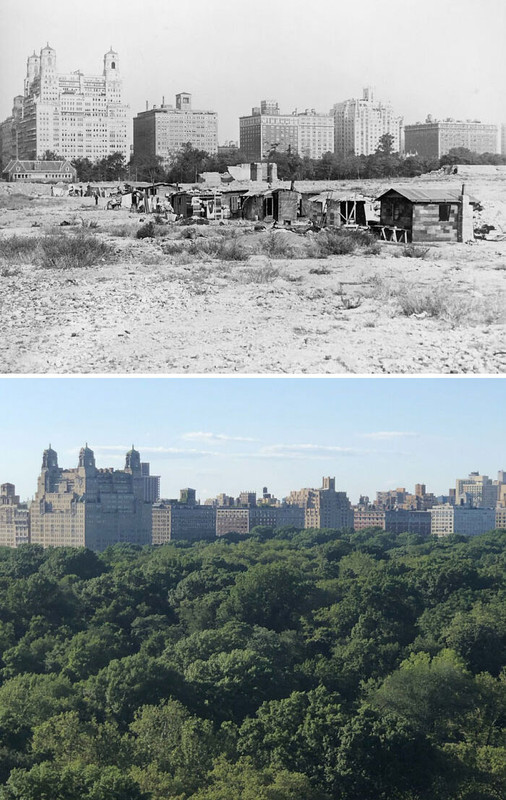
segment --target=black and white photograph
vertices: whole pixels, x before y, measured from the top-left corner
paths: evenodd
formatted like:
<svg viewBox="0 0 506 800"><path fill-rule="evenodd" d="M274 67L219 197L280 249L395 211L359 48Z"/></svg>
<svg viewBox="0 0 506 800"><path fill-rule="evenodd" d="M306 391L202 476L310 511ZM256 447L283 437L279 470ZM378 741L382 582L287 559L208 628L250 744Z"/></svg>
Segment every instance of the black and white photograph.
<svg viewBox="0 0 506 800"><path fill-rule="evenodd" d="M143 0L24 0L0 0L0 674L0 800L506 800L506 93L504 86L505 0L408 0L308 3L303 0Z"/></svg>

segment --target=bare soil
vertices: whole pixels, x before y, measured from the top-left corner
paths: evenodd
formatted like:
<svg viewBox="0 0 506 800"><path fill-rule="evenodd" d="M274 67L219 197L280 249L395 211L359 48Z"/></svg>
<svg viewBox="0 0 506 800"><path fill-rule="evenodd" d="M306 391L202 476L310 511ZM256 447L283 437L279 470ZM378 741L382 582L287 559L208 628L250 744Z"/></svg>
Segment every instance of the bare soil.
<svg viewBox="0 0 506 800"><path fill-rule="evenodd" d="M308 240L317 241L317 235L254 230L249 224L199 226L193 239L178 225L158 226L156 239L137 239L134 234L143 222L125 210L105 211L103 199L97 209L92 198L50 198L45 187L0 185L0 373L185 374L228 373L349 374L505 373L506 367L506 242L478 240L470 244L430 245L423 257L407 257L401 245L383 243L378 254L363 252L325 258L307 258ZM86 268L41 267L24 257L6 257L3 242L13 236L38 237L55 230L72 237L78 229L101 238L114 248L114 263L101 262ZM506 216L506 180L485 179L466 188L483 202L482 218L501 228ZM204 240L234 239L234 232L250 256L237 261L224 261L205 254ZM373 197L391 184L363 181L357 191ZM275 236L275 255L265 253ZM285 246L292 258L279 258Z"/></svg>

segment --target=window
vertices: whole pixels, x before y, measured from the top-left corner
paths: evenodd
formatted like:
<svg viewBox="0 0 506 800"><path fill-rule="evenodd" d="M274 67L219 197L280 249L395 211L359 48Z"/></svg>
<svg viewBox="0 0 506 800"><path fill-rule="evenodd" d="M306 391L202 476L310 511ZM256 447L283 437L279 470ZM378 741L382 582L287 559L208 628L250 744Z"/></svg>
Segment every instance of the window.
<svg viewBox="0 0 506 800"><path fill-rule="evenodd" d="M445 221L445 222L449 221L451 208L450 204L440 204L439 207L439 221Z"/></svg>

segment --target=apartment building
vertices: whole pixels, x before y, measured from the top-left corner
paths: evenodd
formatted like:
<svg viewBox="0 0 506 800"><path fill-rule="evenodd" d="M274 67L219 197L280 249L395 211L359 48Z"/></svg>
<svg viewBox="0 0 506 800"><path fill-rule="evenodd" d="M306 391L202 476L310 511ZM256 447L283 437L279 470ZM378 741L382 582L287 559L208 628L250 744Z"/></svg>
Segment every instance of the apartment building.
<svg viewBox="0 0 506 800"><path fill-rule="evenodd" d="M30 540L29 515L27 504L20 502L20 498L16 494L14 484L6 483L0 486L0 546L9 547L17 547L23 544L28 544Z"/></svg>
<svg viewBox="0 0 506 800"><path fill-rule="evenodd" d="M134 158L138 163L156 157L160 157L165 165L169 166L177 154L186 143L210 154L218 153L218 116L216 112L208 110L196 110L192 108L192 95L188 93L178 93L175 107L162 101L162 105L153 107L137 114L133 121L133 148Z"/></svg>
<svg viewBox="0 0 506 800"><path fill-rule="evenodd" d="M497 153L499 130L497 125L482 123L478 121L461 121L449 119L443 121L435 120L429 115L424 123L418 123L405 126L404 132L405 142L405 152L409 154L417 154L422 157L438 159L449 153L450 149L461 147L477 153Z"/></svg>
<svg viewBox="0 0 506 800"><path fill-rule="evenodd" d="M345 492L335 492L335 478L324 477L322 481L322 487L318 489L307 488L291 492L286 498L286 504L298 506L304 509L304 528L332 528L339 529L353 526L354 517L350 502Z"/></svg>
<svg viewBox="0 0 506 800"><path fill-rule="evenodd" d="M431 510L431 534L440 537L455 534L471 536L493 530L496 526L496 512L494 508L479 508L461 505L436 505Z"/></svg>
<svg viewBox="0 0 506 800"><path fill-rule="evenodd" d="M498 498L498 484L485 475L481 475L477 472L471 472L467 479L456 479L455 500L455 505L471 505L474 507L495 508Z"/></svg>
<svg viewBox="0 0 506 800"><path fill-rule="evenodd" d="M305 513L302 507L288 504L272 505L263 504L251 506L217 507L216 512L216 535L220 536L233 532L241 534L248 534L254 527L261 526L269 527L273 529L288 526L303 529L305 525Z"/></svg>
<svg viewBox="0 0 506 800"><path fill-rule="evenodd" d="M260 107L253 107L251 115L240 117L239 121L240 131L240 149L248 160L258 162L266 158L271 151L296 153L303 157L318 159L325 153L334 151L334 121L331 115L318 113L313 109L302 112L295 111L291 114L281 114L278 102L274 100L262 100Z"/></svg>
<svg viewBox="0 0 506 800"><path fill-rule="evenodd" d="M40 55L32 54L27 61L27 69L22 99L15 98L15 108L19 117L16 126L18 153L12 155L25 160L35 160L49 150L66 159L85 158L95 161L116 152L128 156L128 106L122 102L122 81L120 73L118 53L111 48L104 56L102 73L98 75L86 75L79 70L69 73L58 73L56 51L48 45L40 50Z"/></svg>
<svg viewBox="0 0 506 800"><path fill-rule="evenodd" d="M370 155L375 153L378 148L382 136L389 133L392 137L392 151L397 152L403 152L403 118L395 114L391 105L375 99L372 87L365 87L361 99L354 98L335 104L331 112L334 119L335 152L341 156L356 155Z"/></svg>
<svg viewBox="0 0 506 800"><path fill-rule="evenodd" d="M216 508L209 505L200 505L196 500L194 489L181 489L179 499L163 499L153 505L152 512L152 544L159 545L172 541L185 540L213 540L216 535Z"/></svg>
<svg viewBox="0 0 506 800"><path fill-rule="evenodd" d="M144 495L145 502L156 503L160 498L160 482L161 476L150 475L150 464L147 462L141 462L141 474L143 479Z"/></svg>
<svg viewBox="0 0 506 800"><path fill-rule="evenodd" d="M430 535L431 531L431 517L429 511L424 511L410 510L399 508L389 510L374 508L353 508L354 520L353 526L355 530L361 530L370 527L378 527L387 532L396 534L401 533L415 533L421 535Z"/></svg>
<svg viewBox="0 0 506 800"><path fill-rule="evenodd" d="M139 454L133 447L126 455L124 471L111 468L97 469L93 451L86 446L80 450L77 468L64 469L58 466L57 453L50 446L43 454L42 466L35 497L29 507L31 542L45 546L83 546L99 551L118 542L127 542L142 545L151 543L151 504L144 501L144 486L141 471Z"/></svg>

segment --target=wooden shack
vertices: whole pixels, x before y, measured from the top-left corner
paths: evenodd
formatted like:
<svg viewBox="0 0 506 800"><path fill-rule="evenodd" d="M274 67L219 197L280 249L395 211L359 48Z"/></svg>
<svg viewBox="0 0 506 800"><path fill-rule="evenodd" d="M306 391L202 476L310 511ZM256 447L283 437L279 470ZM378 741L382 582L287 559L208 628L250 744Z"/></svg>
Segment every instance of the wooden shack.
<svg viewBox="0 0 506 800"><path fill-rule="evenodd" d="M290 189L279 188L261 191L257 190L252 190L243 195L242 212L243 218L254 221L257 220L271 220L286 225L290 225L297 220L299 209L299 204L300 196L297 191Z"/></svg>
<svg viewBox="0 0 506 800"><path fill-rule="evenodd" d="M309 216L311 221L320 226L343 227L366 227L372 214L372 204L364 199L344 197L336 191L327 191L310 199Z"/></svg>
<svg viewBox="0 0 506 800"><path fill-rule="evenodd" d="M375 227L381 238L394 241L419 242L462 242L473 238L473 205L479 203L476 199L466 194L464 188L460 189L453 186L438 187L434 186L402 186L389 189L377 198L380 202L380 224Z"/></svg>

